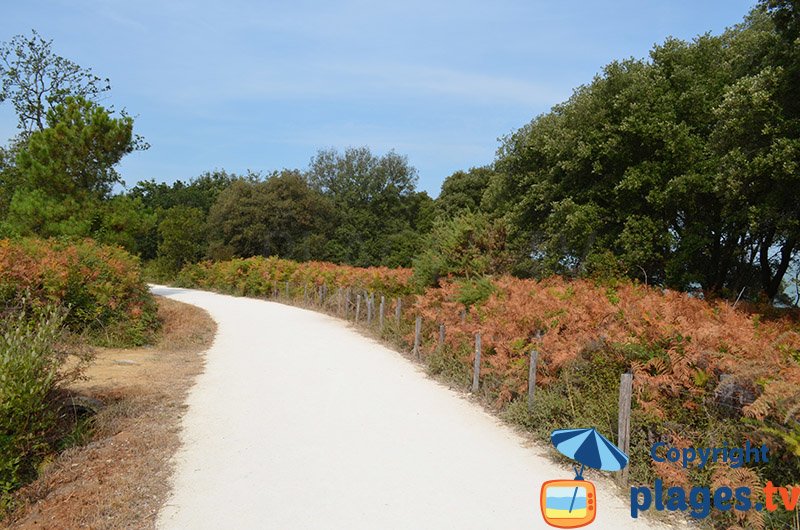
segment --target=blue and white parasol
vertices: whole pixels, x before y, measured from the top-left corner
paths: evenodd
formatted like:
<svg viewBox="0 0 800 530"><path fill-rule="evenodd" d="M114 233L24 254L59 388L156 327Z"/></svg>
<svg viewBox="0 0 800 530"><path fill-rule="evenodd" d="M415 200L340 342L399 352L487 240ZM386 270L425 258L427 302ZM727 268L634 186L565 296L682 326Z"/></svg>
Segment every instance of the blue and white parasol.
<svg viewBox="0 0 800 530"><path fill-rule="evenodd" d="M627 455L599 433L595 428L587 429L565 429L552 431L551 440L558 451L581 464L580 470L576 470L576 479L581 480L584 466L607 471L618 471L624 468L628 463L629 459Z"/></svg>

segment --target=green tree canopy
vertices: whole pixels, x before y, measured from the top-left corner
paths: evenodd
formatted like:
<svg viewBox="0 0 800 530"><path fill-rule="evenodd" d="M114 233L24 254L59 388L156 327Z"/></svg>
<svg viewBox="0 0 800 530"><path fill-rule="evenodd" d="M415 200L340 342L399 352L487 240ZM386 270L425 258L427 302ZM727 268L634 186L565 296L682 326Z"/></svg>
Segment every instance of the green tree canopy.
<svg viewBox="0 0 800 530"><path fill-rule="evenodd" d="M64 102L51 108L47 114L47 127L33 132L15 146L16 160L14 166L2 171L4 185L10 192L0 229L4 235L79 236L119 233L119 223L111 219L104 220L102 215L114 213L114 205L105 206L104 201L108 199L113 185L121 181L115 167L124 155L142 147L132 135L133 120L128 116L114 117L103 107L79 97L68 97Z"/></svg>
<svg viewBox="0 0 800 530"><path fill-rule="evenodd" d="M142 181L128 191L128 195L134 198L139 198L144 206L155 211L160 210L167 210L178 205L189 206L200 209L207 214L216 200L219 193L240 177L222 170L206 172L186 182L178 180L171 184L159 183L154 180L148 180ZM250 174L247 178L254 180L258 179L258 174Z"/></svg>
<svg viewBox="0 0 800 530"><path fill-rule="evenodd" d="M452 217L466 211L479 212L482 208L482 200L494 171L490 166L472 168L467 171L457 171L445 179L441 187L441 191L436 200L436 210L437 216Z"/></svg>
<svg viewBox="0 0 800 530"><path fill-rule="evenodd" d="M508 273L511 265L510 256L507 250L506 222L501 219L492 220L485 214L467 211L452 218L437 218L431 231L425 238L423 247L413 262L414 275L413 280L415 284L421 287L437 286L440 279L451 275L455 277L477 278L486 275L493 274Z"/></svg>
<svg viewBox="0 0 800 530"><path fill-rule="evenodd" d="M201 211L205 219L220 192L228 187L238 177L223 170L216 170L211 172L206 172L186 182L178 180L171 184L161 183L151 180L141 181L127 192L126 196L142 205L144 215L155 216L155 221L146 233L137 236L137 248L141 257L146 260L155 259L158 255L158 248L162 241L158 227L165 219L171 209L177 206L182 206L195 208ZM161 263L166 270L171 270L169 264L162 259ZM257 175L249 175L248 179L257 180Z"/></svg>
<svg viewBox="0 0 800 530"><path fill-rule="evenodd" d="M52 107L47 113L47 127L39 131L34 131L20 147L16 162L16 172L20 187L45 190L54 197L71 197L79 199L89 196L104 198L109 195L114 184L122 182L115 167L126 154L147 147L137 142L133 135L133 118L124 115L116 118L105 108L81 97L67 97L64 103Z"/></svg>
<svg viewBox="0 0 800 530"><path fill-rule="evenodd" d="M482 200L494 212L504 212L511 226L512 247L518 249L518 268L540 273L589 274L598 263L606 267L610 256L629 276L683 290L699 285L709 294L734 295L744 286L773 299L789 263L797 253L800 212L792 195L798 184L798 126L792 109L798 99L785 97L791 60L775 51L783 35L775 18L768 17L764 8L757 8L744 23L717 37L704 34L690 43L671 39L653 49L649 61L630 60L611 63L590 84L578 89L570 99L506 138L498 154L497 174L492 177Z"/></svg>
<svg viewBox="0 0 800 530"><path fill-rule="evenodd" d="M158 257L164 268L173 272L178 272L185 264L197 262L204 256L206 249L206 221L204 212L198 208L188 206L178 205L166 211L158 226L160 241L158 247Z"/></svg>
<svg viewBox="0 0 800 530"><path fill-rule="evenodd" d="M232 256L247 257L261 255L303 260L323 258L323 246L331 225L331 207L327 199L310 187L300 172L284 170L269 177L264 181L243 178L233 181L230 186L220 192L209 214L210 253L212 257L227 258Z"/></svg>
<svg viewBox="0 0 800 530"><path fill-rule="evenodd" d="M415 191L417 174L406 158L391 151L383 156L375 156L367 147L347 148L343 153L333 150L321 150L312 159L306 175L310 184L331 201L335 211L334 229L325 247L325 254L330 260L359 266L378 265L408 265L415 249L421 244L420 227L429 227L430 197Z"/></svg>

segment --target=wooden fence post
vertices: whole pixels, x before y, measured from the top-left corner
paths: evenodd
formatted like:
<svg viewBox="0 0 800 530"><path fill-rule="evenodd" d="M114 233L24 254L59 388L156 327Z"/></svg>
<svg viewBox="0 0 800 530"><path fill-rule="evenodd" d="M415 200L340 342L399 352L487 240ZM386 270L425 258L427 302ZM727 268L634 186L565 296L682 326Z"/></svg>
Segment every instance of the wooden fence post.
<svg viewBox="0 0 800 530"><path fill-rule="evenodd" d="M445 325L443 322L439 327L439 332L438 347L441 351L444 347L445 339Z"/></svg>
<svg viewBox="0 0 800 530"><path fill-rule="evenodd" d="M422 317L417 315L415 323L415 334L413 351L414 355L418 358L420 357L420 347L421 331Z"/></svg>
<svg viewBox="0 0 800 530"><path fill-rule="evenodd" d="M382 295L380 301L379 327L379 331L383 332L384 326L385 301L385 296Z"/></svg>
<svg viewBox="0 0 800 530"><path fill-rule="evenodd" d="M340 317L341 317L342 311L342 288L338 286L337 291L337 311L336 315Z"/></svg>
<svg viewBox="0 0 800 530"><path fill-rule="evenodd" d="M630 448L630 422L632 391L632 373L623 373L620 380L619 401L618 436L618 447L628 455ZM623 486L627 486L628 476L628 467L626 466L620 473L619 478Z"/></svg>
<svg viewBox="0 0 800 530"><path fill-rule="evenodd" d="M346 294L344 308L344 313L345 319L349 318L349 314L351 302L351 291L349 286L346 290Z"/></svg>
<svg viewBox="0 0 800 530"><path fill-rule="evenodd" d="M472 392L475 393L479 390L480 383L479 380L480 376L481 354L481 335L478 331L475 336L475 356L473 370Z"/></svg>
<svg viewBox="0 0 800 530"><path fill-rule="evenodd" d="M538 355L538 350L532 349L530 353L529 374L527 404L528 411L529 413L533 412L534 406L534 399L536 384L536 375Z"/></svg>
<svg viewBox="0 0 800 530"><path fill-rule="evenodd" d="M360 317L361 301L361 294L359 293L356 298L356 304L355 323L357 324Z"/></svg>
<svg viewBox="0 0 800 530"><path fill-rule="evenodd" d="M397 300L396 309L396 322L399 327L399 325L401 320L402 308L402 299L398 297L396 300Z"/></svg>
<svg viewBox="0 0 800 530"><path fill-rule="evenodd" d="M373 300L372 296L365 296L366 301L367 317L367 325L369 326L371 325L373 308Z"/></svg>

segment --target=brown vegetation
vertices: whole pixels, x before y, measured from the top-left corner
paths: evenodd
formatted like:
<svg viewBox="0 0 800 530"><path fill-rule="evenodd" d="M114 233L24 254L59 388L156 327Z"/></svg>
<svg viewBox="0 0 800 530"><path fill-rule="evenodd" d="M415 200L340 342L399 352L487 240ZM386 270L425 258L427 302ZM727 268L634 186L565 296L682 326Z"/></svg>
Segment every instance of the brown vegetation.
<svg viewBox="0 0 800 530"><path fill-rule="evenodd" d="M198 308L159 297L159 315L164 323L160 339L155 347L123 350L101 349L93 366L87 371L87 379L73 388L74 392L102 400L105 406L92 422L91 441L85 445L68 449L43 468L39 479L20 490L16 497L20 506L6 519L7 528L20 529L42 528L55 529L94 528L98 529L153 528L157 514L169 491L170 461L179 444L179 425L187 392L204 364L200 353L209 347L215 333L216 325L206 312Z"/></svg>

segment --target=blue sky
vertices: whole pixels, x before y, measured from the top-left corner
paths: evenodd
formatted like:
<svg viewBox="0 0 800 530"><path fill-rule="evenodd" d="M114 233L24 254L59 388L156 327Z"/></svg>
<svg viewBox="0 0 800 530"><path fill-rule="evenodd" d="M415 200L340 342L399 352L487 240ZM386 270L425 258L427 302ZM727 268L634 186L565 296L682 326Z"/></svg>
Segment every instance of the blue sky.
<svg viewBox="0 0 800 530"><path fill-rule="evenodd" d="M417 1L389 2L300 0L291 2L228 0L222 2L170 0L30 0L6 3L0 18L0 42L34 28L53 42L54 51L112 80L112 91L105 102L136 116L136 131L149 141L152 149L127 156L119 170L129 186L148 178L169 182L217 168L237 172L305 167L318 148L369 145L375 154L392 149L407 156L420 175L419 187L436 197L443 179L455 170L491 163L501 138L568 97L576 86L588 82L610 60L646 56L650 48L670 36L687 39L706 32L718 33L741 20L755 2L736 0L641 0L597 2L509 1ZM8 103L0 106L0 141L15 134L15 119Z"/></svg>

